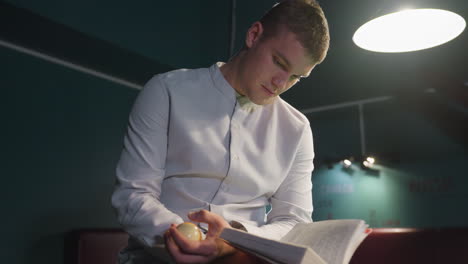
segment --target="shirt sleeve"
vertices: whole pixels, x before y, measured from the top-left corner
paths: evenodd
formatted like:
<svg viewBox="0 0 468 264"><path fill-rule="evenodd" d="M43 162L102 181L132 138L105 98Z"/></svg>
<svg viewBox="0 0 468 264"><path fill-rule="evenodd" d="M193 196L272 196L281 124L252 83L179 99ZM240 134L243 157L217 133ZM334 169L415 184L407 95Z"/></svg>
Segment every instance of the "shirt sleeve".
<svg viewBox="0 0 468 264"><path fill-rule="evenodd" d="M161 186L165 173L165 164L167 149L167 139L170 108L170 99L167 89L159 77L155 75L145 86L138 96L130 114L128 128L124 141L124 146L116 171L116 186L112 196L112 205L116 210L119 223L128 233L146 246L150 246L158 242L158 238L168 229L171 223L182 223L183 219L169 210L160 202Z"/></svg>
<svg viewBox="0 0 468 264"><path fill-rule="evenodd" d="M296 151L293 163L287 176L273 196L271 198L271 210L267 216L267 224L259 227L242 223L248 232L261 236L273 239L279 239L288 233L297 223L312 222L311 214L313 209L312 202L312 184L311 177L313 166L314 153L312 135L310 126L308 122L304 129Z"/></svg>

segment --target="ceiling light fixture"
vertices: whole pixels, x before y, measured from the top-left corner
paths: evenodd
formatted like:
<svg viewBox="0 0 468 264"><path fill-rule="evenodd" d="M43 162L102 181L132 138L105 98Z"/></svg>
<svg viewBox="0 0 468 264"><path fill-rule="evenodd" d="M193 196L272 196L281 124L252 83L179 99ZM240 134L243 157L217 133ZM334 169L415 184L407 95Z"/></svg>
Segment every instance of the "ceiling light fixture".
<svg viewBox="0 0 468 264"><path fill-rule="evenodd" d="M344 159L342 162L344 168L350 168L352 164L351 160L349 159Z"/></svg>
<svg viewBox="0 0 468 264"><path fill-rule="evenodd" d="M354 34L353 40L356 45L364 49L377 52L386 52L390 53L407 52L425 49L437 46L447 42L455 38L462 33L466 26L465 20L459 15L449 11L438 9L411 9L385 15L374 19L361 26Z"/></svg>
<svg viewBox="0 0 468 264"><path fill-rule="evenodd" d="M374 164L375 163L375 159L372 157L367 157L362 163L363 166L367 168L371 168Z"/></svg>

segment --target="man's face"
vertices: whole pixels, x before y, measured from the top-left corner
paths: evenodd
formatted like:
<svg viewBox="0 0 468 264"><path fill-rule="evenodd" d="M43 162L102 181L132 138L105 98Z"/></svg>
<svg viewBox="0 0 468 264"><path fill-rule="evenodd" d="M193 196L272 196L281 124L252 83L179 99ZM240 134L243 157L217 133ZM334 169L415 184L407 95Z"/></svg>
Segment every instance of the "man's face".
<svg viewBox="0 0 468 264"><path fill-rule="evenodd" d="M316 64L309 58L304 48L296 38L295 34L290 32L286 29L281 30L274 36L267 38L261 38L262 30L260 22L252 26L247 35L246 43L247 49L240 80L242 93L247 96L250 100L256 104L261 105L272 103L278 95L286 91L299 81L300 79L308 76Z"/></svg>

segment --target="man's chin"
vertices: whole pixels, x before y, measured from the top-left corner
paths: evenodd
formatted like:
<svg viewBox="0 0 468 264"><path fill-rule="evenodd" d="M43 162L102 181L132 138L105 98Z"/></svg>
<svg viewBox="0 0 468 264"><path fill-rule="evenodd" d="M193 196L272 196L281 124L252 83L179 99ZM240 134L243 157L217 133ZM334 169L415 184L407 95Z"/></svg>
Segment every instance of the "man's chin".
<svg viewBox="0 0 468 264"><path fill-rule="evenodd" d="M273 96L275 97L271 97L267 99L257 100L251 100L254 104L264 106L262 105L267 105L273 103L276 99L277 96Z"/></svg>

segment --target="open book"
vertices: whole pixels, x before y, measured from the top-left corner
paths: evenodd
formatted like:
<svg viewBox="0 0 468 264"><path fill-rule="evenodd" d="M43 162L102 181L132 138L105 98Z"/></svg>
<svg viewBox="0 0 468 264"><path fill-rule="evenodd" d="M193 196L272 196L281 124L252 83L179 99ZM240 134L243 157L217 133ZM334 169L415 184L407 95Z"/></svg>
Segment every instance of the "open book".
<svg viewBox="0 0 468 264"><path fill-rule="evenodd" d="M220 237L232 245L240 249L255 255L272 263L299 264L344 264L349 262L353 254L359 245L368 234L368 225L362 220L344 219L346 220L329 220L298 224L279 241L263 238L240 230L228 228L224 229Z"/></svg>

